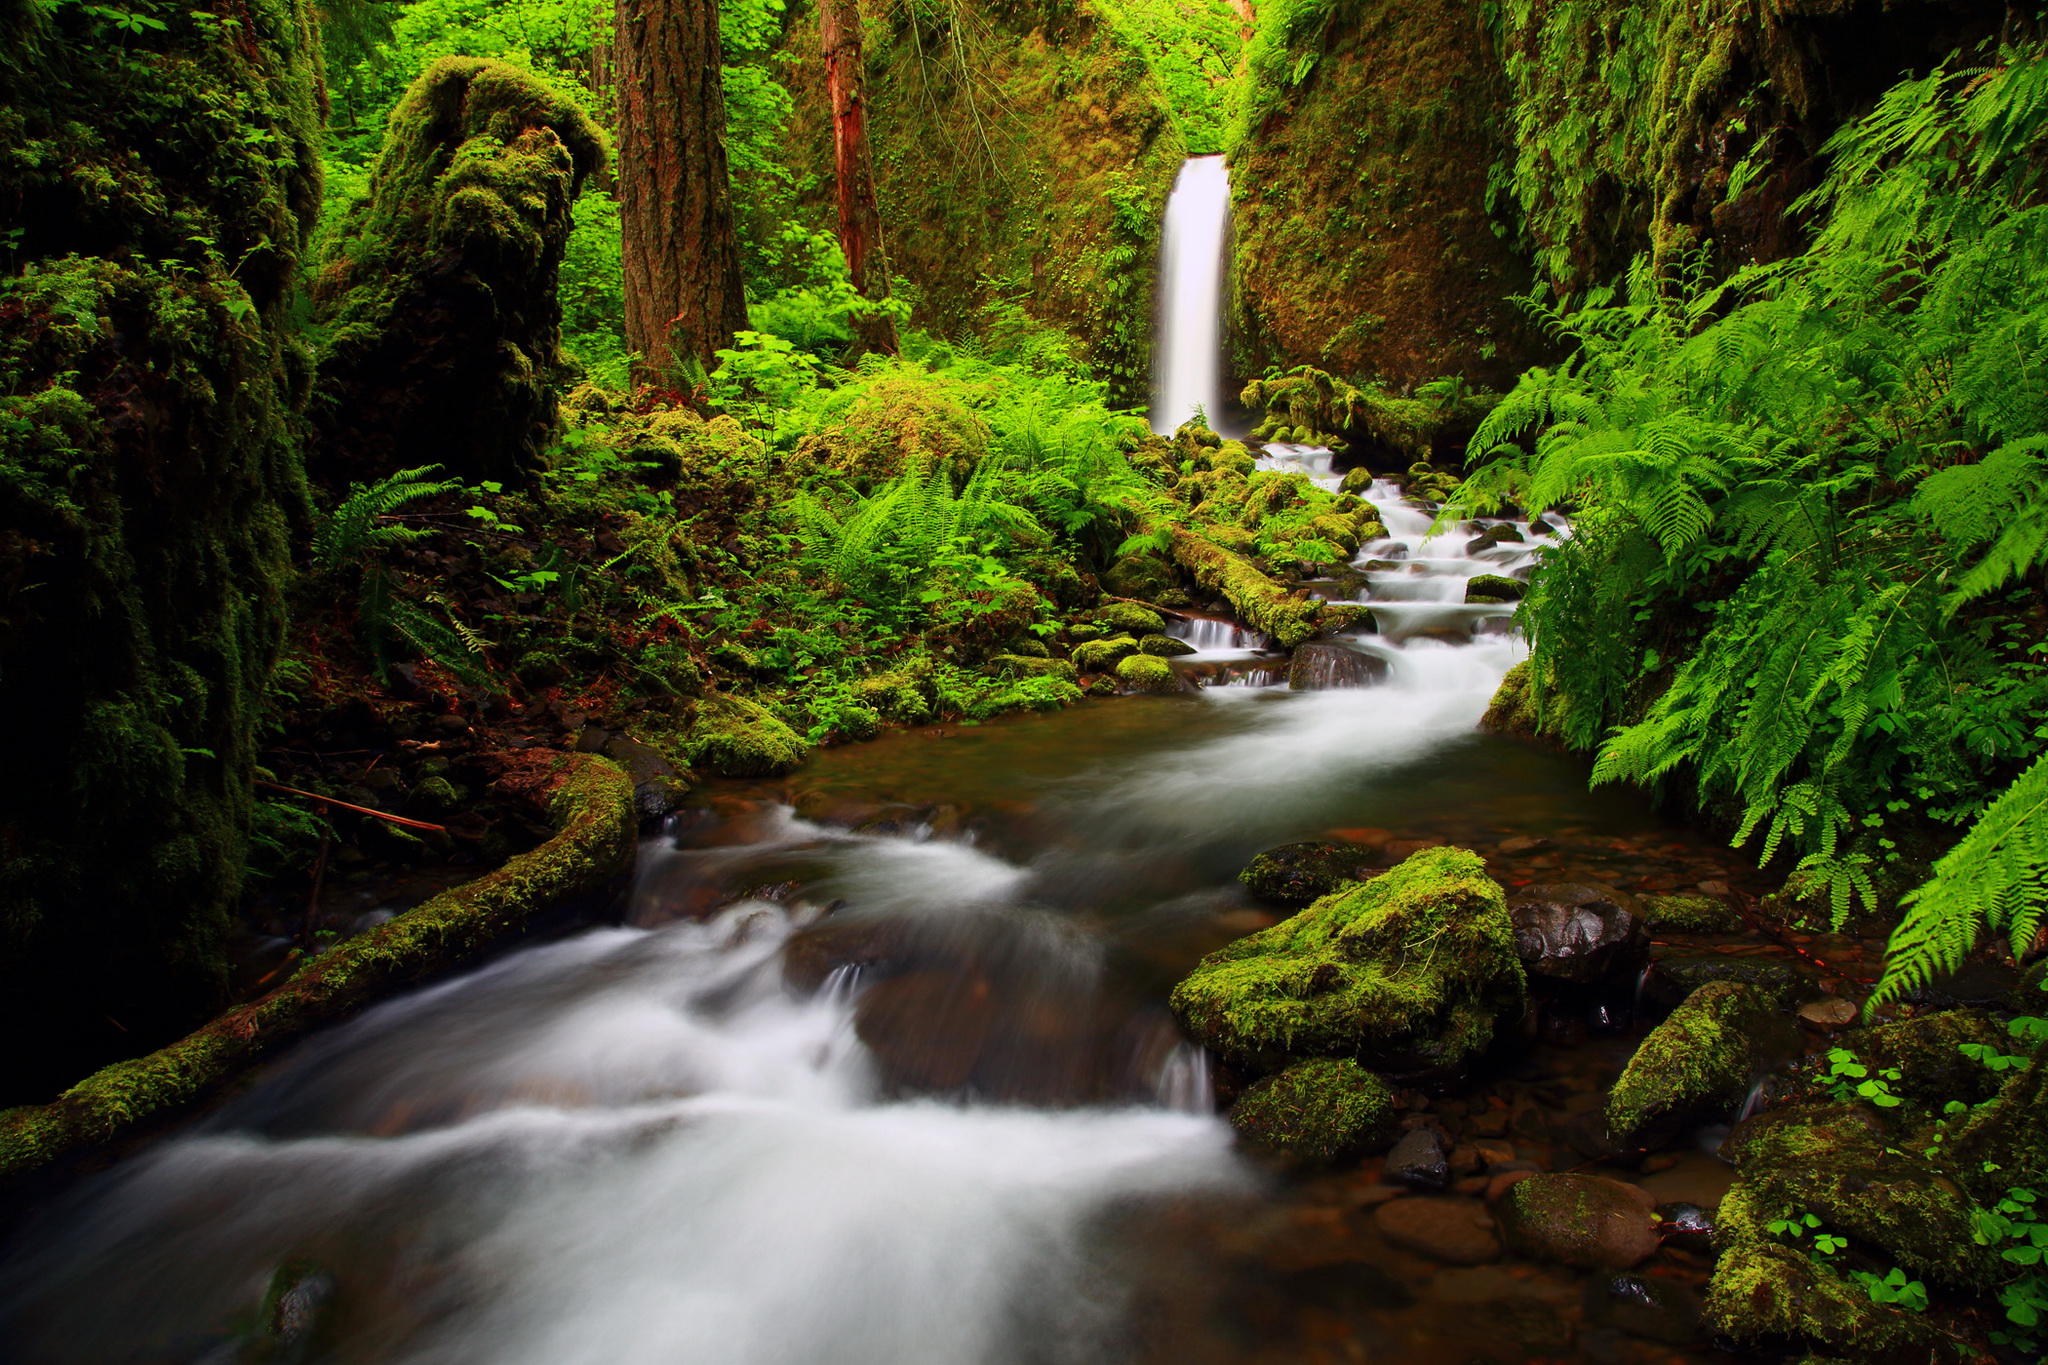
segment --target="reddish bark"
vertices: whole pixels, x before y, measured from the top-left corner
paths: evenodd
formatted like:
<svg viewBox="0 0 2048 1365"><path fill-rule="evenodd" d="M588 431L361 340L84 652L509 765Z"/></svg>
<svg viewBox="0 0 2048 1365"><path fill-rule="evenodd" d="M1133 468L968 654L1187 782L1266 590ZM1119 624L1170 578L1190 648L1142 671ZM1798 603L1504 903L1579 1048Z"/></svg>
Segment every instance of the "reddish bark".
<svg viewBox="0 0 2048 1365"><path fill-rule="evenodd" d="M730 195L716 0L617 0L614 46L619 139L618 192L622 224L626 335L629 345L641 355L637 380L676 388L716 366L715 353L748 325Z"/></svg>
<svg viewBox="0 0 2048 1365"><path fill-rule="evenodd" d="M854 288L868 300L887 300L889 289L881 225L865 123L864 68L860 16L856 0L820 0L819 11L827 84L832 107L839 236ZM893 324L886 314L857 325L858 344L865 349L894 353L898 348Z"/></svg>

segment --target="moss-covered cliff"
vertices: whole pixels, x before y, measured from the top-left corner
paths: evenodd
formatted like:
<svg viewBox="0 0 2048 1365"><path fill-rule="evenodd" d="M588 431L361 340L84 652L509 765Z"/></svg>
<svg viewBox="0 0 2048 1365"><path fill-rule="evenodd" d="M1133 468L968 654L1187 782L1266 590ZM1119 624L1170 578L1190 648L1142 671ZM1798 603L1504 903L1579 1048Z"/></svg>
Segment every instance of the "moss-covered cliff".
<svg viewBox="0 0 2048 1365"><path fill-rule="evenodd" d="M922 5L900 0L867 0L865 14L870 132L889 263L898 291L914 301L916 324L949 336L988 330L1014 309L1067 330L1123 397L1141 401L1149 379L1154 265L1164 201L1187 150L1165 91L1146 52L1088 3ZM785 159L798 170L801 196L820 229L830 229L833 158L815 11L796 16L787 39L794 110Z"/></svg>
<svg viewBox="0 0 2048 1365"><path fill-rule="evenodd" d="M0 712L11 721L0 800L0 1023L11 1043L0 1098L40 1098L100 1060L146 1050L218 1003L226 907L238 888L249 810L256 714L283 631L287 528L305 507L294 429L308 367L285 333L299 262L320 199L317 145L321 101L307 10L293 0L254 0L219 9L167 7L130 30L104 7L47 7L7 0L0 14L0 236L7 273L0 281Z"/></svg>

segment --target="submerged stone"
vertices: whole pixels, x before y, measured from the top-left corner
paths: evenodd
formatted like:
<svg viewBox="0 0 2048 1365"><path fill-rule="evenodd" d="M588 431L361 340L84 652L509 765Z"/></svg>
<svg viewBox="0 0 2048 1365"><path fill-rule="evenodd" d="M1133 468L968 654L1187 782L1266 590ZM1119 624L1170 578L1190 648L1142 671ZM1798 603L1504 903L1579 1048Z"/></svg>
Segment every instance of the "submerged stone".
<svg viewBox="0 0 2048 1365"><path fill-rule="evenodd" d="M1740 982L1717 982L1700 988L1643 1040L1610 1093L1605 1113L1611 1135L1622 1144L1639 1137L1653 1124L1677 1122L1703 1109L1739 1103L1762 1068L1790 1045L1790 1025L1771 996Z"/></svg>
<svg viewBox="0 0 2048 1365"><path fill-rule="evenodd" d="M1526 988L1502 894L1477 855L1455 847L1420 851L1384 875L1324 897L1299 915L1210 953L1170 994L1171 1008L1194 1037L1239 1064L1272 1071L1304 1056L1354 1056L1376 1069L1425 1072L1455 1070L1491 1044L1497 1017L1521 1006Z"/></svg>
<svg viewBox="0 0 2048 1365"><path fill-rule="evenodd" d="M1329 1163L1384 1139L1393 1124L1393 1096L1385 1082L1356 1063L1345 1059L1316 1059L1253 1083L1230 1111L1229 1120L1246 1144L1304 1163Z"/></svg>
<svg viewBox="0 0 2048 1365"><path fill-rule="evenodd" d="M1256 897L1285 904L1306 904L1330 893L1357 877L1363 865L1362 851L1355 846L1332 841L1305 841L1283 845L1261 852L1239 873L1238 880Z"/></svg>
<svg viewBox="0 0 2048 1365"><path fill-rule="evenodd" d="M1481 1265L1498 1259L1503 1249L1493 1219L1479 1200L1450 1197L1404 1198L1379 1205L1373 1221L1383 1237L1394 1245L1445 1264L1467 1266Z"/></svg>

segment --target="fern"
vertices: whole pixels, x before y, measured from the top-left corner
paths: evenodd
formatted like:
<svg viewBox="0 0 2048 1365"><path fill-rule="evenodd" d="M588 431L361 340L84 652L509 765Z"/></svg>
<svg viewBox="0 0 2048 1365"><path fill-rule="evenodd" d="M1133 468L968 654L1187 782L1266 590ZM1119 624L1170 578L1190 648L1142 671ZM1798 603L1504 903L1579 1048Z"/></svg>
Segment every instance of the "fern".
<svg viewBox="0 0 2048 1365"><path fill-rule="evenodd" d="M383 550L430 536L432 531L396 524L389 519L406 504L456 491L462 486L458 481L429 479L441 466L428 465L395 473L372 484L353 484L349 495L316 529L311 546L316 569L330 573L358 565Z"/></svg>

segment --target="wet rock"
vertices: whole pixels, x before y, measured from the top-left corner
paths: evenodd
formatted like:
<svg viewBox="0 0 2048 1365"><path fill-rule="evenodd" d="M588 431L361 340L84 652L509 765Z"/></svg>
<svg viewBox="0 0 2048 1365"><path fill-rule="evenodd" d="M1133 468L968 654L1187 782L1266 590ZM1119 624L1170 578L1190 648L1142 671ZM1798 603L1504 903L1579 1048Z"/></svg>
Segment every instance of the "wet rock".
<svg viewBox="0 0 2048 1365"><path fill-rule="evenodd" d="M1487 877L1478 855L1462 849L1441 848L1418 852L1384 875L1343 888L1290 919L1237 941L1208 956L1171 992L1170 1005L1190 1035L1235 1063L1256 1071L1279 1070L1292 1058L1351 1055L1374 1070L1423 1073L1453 1070L1490 1045L1499 1016L1520 1012L1526 988L1501 889Z"/></svg>
<svg viewBox="0 0 2048 1365"><path fill-rule="evenodd" d="M657 749L624 735L611 735L601 745L601 752L625 770L634 782L636 807L643 821L658 819L677 809L690 787L670 761Z"/></svg>
<svg viewBox="0 0 2048 1365"><path fill-rule="evenodd" d="M896 1079L918 1089L955 1090L969 1080L996 1020L997 1005L988 982L975 974L933 970L917 970L888 978L863 992L855 1011L856 1034Z"/></svg>
<svg viewBox="0 0 2048 1365"><path fill-rule="evenodd" d="M1601 1300L1596 1306L1595 1315L1630 1335L1674 1346L1694 1345L1699 1339L1702 1305L1699 1295L1685 1286L1645 1276L1624 1275L1613 1277L1602 1286Z"/></svg>
<svg viewBox="0 0 2048 1365"><path fill-rule="evenodd" d="M1177 672L1164 659L1144 654L1132 654L1116 664L1115 675L1123 685L1133 691L1158 695L1170 695L1184 690L1184 685Z"/></svg>
<svg viewBox="0 0 2048 1365"><path fill-rule="evenodd" d="M1798 1008L1797 1017L1802 1021L1817 1028L1831 1031L1847 1027L1855 1022L1860 1013L1858 1006L1851 1001L1836 996L1807 1002Z"/></svg>
<svg viewBox="0 0 2048 1365"><path fill-rule="evenodd" d="M1796 1248L1758 1241L1729 1251L1717 1265L1705 1299L1702 1325L1707 1331L1738 1345L1764 1344L1810 1346L1827 1357L1864 1361L1899 1359L1925 1360L1942 1331L1937 1319L1870 1302L1867 1292Z"/></svg>
<svg viewBox="0 0 2048 1365"><path fill-rule="evenodd" d="M1464 599L1466 603L1503 604L1521 601L1527 591L1527 585L1519 580L1499 575L1483 574L1474 577L1468 582Z"/></svg>
<svg viewBox="0 0 2048 1365"><path fill-rule="evenodd" d="M1163 658L1185 656L1196 652L1194 647L1182 640L1163 634L1149 634L1139 639L1137 648L1140 653Z"/></svg>
<svg viewBox="0 0 2048 1365"><path fill-rule="evenodd" d="M1071 652L1072 663L1081 673L1105 672L1115 667L1118 662L1137 651L1137 641L1131 635L1125 634L1087 641L1076 645Z"/></svg>
<svg viewBox="0 0 2048 1365"><path fill-rule="evenodd" d="M1515 893L1508 904L1519 957L1530 975L1586 985L1625 965L1641 951L1647 940L1632 912L1633 898L1610 887L1586 883L1533 886Z"/></svg>
<svg viewBox="0 0 2048 1365"><path fill-rule="evenodd" d="M1386 1157L1384 1171L1386 1180L1422 1190L1442 1190L1450 1183L1451 1174L1448 1159L1439 1134L1434 1128L1425 1126L1412 1129L1395 1144Z"/></svg>
<svg viewBox="0 0 2048 1365"><path fill-rule="evenodd" d="M1386 676L1389 664L1383 659L1335 642L1315 641L1300 646L1294 651L1289 669L1289 686L1291 690L1326 690L1369 686Z"/></svg>
<svg viewBox="0 0 2048 1365"><path fill-rule="evenodd" d="M725 776L754 777L779 775L800 765L809 755L811 745L765 708L746 698L715 694L697 703L696 717L682 744L691 765Z"/></svg>
<svg viewBox="0 0 2048 1365"><path fill-rule="evenodd" d="M1740 914L1724 900L1704 895L1641 896L1638 902L1640 917L1650 932L1693 934L1731 934L1743 932L1746 926Z"/></svg>
<svg viewBox="0 0 2048 1365"><path fill-rule="evenodd" d="M1637 1140L1653 1129L1670 1127L1708 1108L1735 1106L1767 1064L1793 1051L1790 1026L1768 994L1740 982L1724 981L1701 987L1645 1037L1609 1094L1606 1115L1609 1130L1618 1143Z"/></svg>
<svg viewBox="0 0 2048 1365"><path fill-rule="evenodd" d="M1494 1207L1507 1244L1523 1255L1581 1268L1627 1269L1650 1257L1661 1242L1652 1198L1637 1187L1603 1177L1574 1174L1538 1174L1515 1184Z"/></svg>
<svg viewBox="0 0 2048 1365"><path fill-rule="evenodd" d="M1370 490L1373 480L1372 472L1364 466L1358 466L1346 472L1341 485L1341 491L1348 494L1362 494Z"/></svg>
<svg viewBox="0 0 2048 1365"><path fill-rule="evenodd" d="M1119 634L1141 637L1165 632L1165 620L1159 613L1137 603L1112 601L1101 606L1091 616L1095 624Z"/></svg>
<svg viewBox="0 0 2048 1365"><path fill-rule="evenodd" d="M1503 1250L1492 1218L1478 1200L1450 1197L1422 1197L1402 1199L1383 1204L1375 1211L1374 1222L1383 1237L1392 1244L1443 1263L1453 1265L1480 1265L1497 1259Z"/></svg>
<svg viewBox="0 0 2048 1365"><path fill-rule="evenodd" d="M1875 1074L1894 1069L1901 1074L1887 1086L1910 1107L1933 1117L1949 1100L1976 1106L1996 1096L2003 1078L1961 1051L1967 1045L1995 1047L2000 1052L2013 1052L2013 1040L1998 1016L1982 1009L1960 1009L1930 1013L1857 1031L1842 1043Z"/></svg>
<svg viewBox="0 0 2048 1365"><path fill-rule="evenodd" d="M1303 1164L1326 1164L1385 1140L1394 1125L1392 1095L1384 1081L1348 1059L1317 1059L1253 1083L1230 1110L1229 1120L1245 1144Z"/></svg>
<svg viewBox="0 0 2048 1365"><path fill-rule="evenodd" d="M913 951L913 936L908 926L898 921L845 919L835 916L791 936L783 946L784 983L801 995L810 995L821 989L834 970L908 964Z"/></svg>
<svg viewBox="0 0 2048 1365"><path fill-rule="evenodd" d="M1661 1004L1679 1004L1704 985L1720 982L1738 982L1753 987L1780 1003L1787 1003L1808 985L1799 972L1782 958L1764 956L1653 950L1651 954L1653 967L1644 984L1646 997Z"/></svg>
<svg viewBox="0 0 2048 1365"><path fill-rule="evenodd" d="M277 1269L266 1289L261 1315L262 1334L256 1357L268 1362L296 1362L307 1358L329 1315L336 1284L331 1274L305 1262L290 1262Z"/></svg>
<svg viewBox="0 0 2048 1365"><path fill-rule="evenodd" d="M1715 1249L1716 1228L1713 1215L1699 1205L1687 1202L1669 1202L1655 1207L1664 1244L1705 1256L1711 1256Z"/></svg>
<svg viewBox="0 0 2048 1365"><path fill-rule="evenodd" d="M1283 904L1306 904L1332 892L1358 876L1364 864L1364 854L1355 846L1332 841L1305 841L1278 846L1258 854L1239 874L1238 880L1256 897Z"/></svg>

